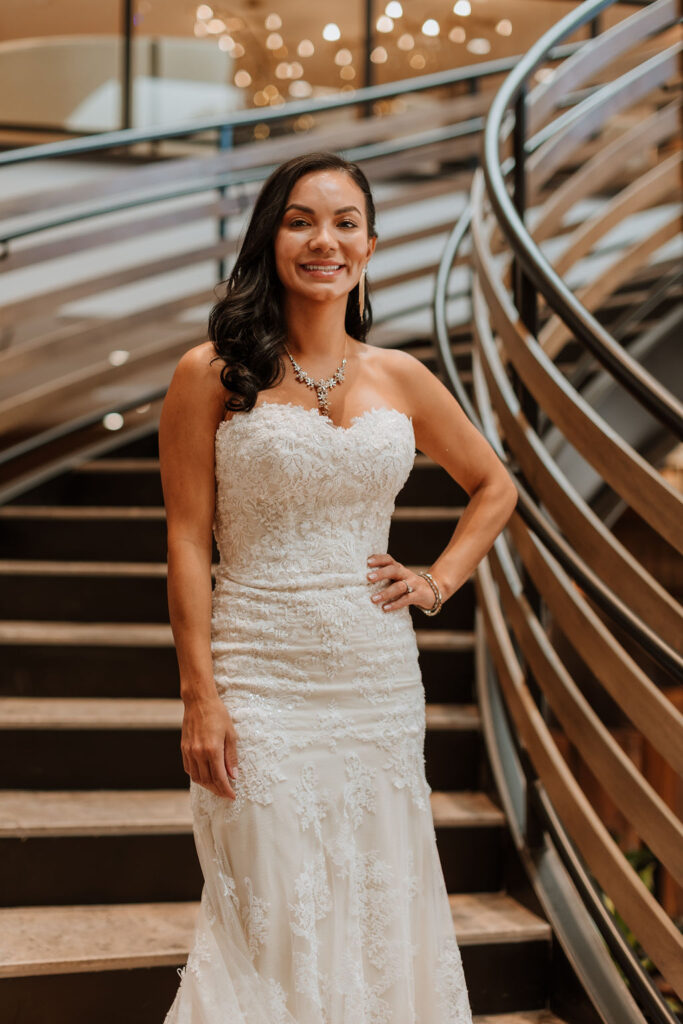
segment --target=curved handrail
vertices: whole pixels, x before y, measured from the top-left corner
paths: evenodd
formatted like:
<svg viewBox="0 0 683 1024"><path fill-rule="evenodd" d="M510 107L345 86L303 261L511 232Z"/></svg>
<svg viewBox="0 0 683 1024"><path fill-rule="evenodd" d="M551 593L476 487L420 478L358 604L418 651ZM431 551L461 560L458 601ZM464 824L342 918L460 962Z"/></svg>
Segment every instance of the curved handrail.
<svg viewBox="0 0 683 1024"><path fill-rule="evenodd" d="M526 488L519 480L515 480L518 492L518 512L524 521L573 580L590 596L613 623L628 632L647 653L676 681L683 682L683 658L650 629L593 571L567 543L543 513ZM432 313L437 361L446 385L452 390L471 421L484 435L505 463L509 461L490 418L480 418L465 388L451 351L446 316L447 285L451 270L471 225L472 210L469 205L452 230L444 248L440 265L436 276L432 302ZM475 389L477 370L475 361Z"/></svg>
<svg viewBox="0 0 683 1024"><path fill-rule="evenodd" d="M491 217L484 216L484 173L477 171L472 192L472 211L464 213L446 241L434 291L432 311L437 357L446 384L512 472L518 472L518 504L507 532L477 571L477 590L487 634L478 633L478 689L488 747L500 740L506 747L495 774L507 809L517 818L527 790L526 811L538 810L540 830L529 823L517 829L517 845L541 901L603 1020L618 1024L634 1016L660 1022L676 1020L658 990L621 938L612 915L605 912L597 883L612 897L665 977L680 991L682 938L660 904L647 894L583 796L581 784L563 757L552 728L574 746L613 803L674 878L683 878L680 841L683 824L657 797L657 788L632 763L581 692L581 680L561 658L566 643L585 665L588 677L676 772L682 770L683 716L663 691L658 668L681 681L683 658L669 645L680 639L680 610L673 599L600 520L569 483L545 442L556 429L633 505L642 503L632 489L627 465L651 481L653 502L662 494L669 511L652 519L655 530L675 542L674 515L681 499L568 382L537 341L538 329L524 323L522 288L512 302L507 291L509 260L492 259L490 240L511 242L489 186ZM601 123L658 84L668 59L654 57L630 92L624 81L596 88L569 113L540 129L541 116L532 119L537 132L525 149L535 154L534 183L541 186ZM450 351L445 287L471 224L474 277L472 296L474 396L469 396ZM673 157L635 185L623 189L591 226L576 229L563 265L589 249L585 240L605 232L620 210L640 209L652 181L664 192L678 157ZM571 175L540 209L541 238L549 239L570 207L584 194ZM665 140L675 133L672 105L607 144L606 151L627 151L628 139ZM671 231L666 225L635 245L610 268L606 281L618 285ZM607 965L596 965L593 950L579 928L589 913L629 982L622 991ZM598 358L597 379L622 381L624 361L613 339L620 368ZM547 413L548 426L536 427L534 407L513 384L525 385ZM617 25L619 39L639 43L644 11L634 25ZM559 335L568 320L549 300L550 329ZM662 393L661 386L633 363L643 389ZM520 257L515 267L543 292ZM496 169L502 183L514 164L508 159ZM518 738L524 753L515 767L511 751ZM604 461L608 451L624 464L619 471ZM653 6L660 29L666 20L662 3ZM543 614L535 612L526 584L542 603ZM575 87L576 71L557 78ZM546 633L546 615L562 638ZM593 292L602 298L608 289L597 282ZM483 668L491 653L497 673ZM607 5L591 3L580 9L592 12ZM561 160L557 160L552 141L560 139ZM671 429L671 417L656 418ZM596 564L606 573L602 580L595 573ZM578 170L584 187L589 172ZM600 52L615 53L611 42Z"/></svg>
<svg viewBox="0 0 683 1024"><path fill-rule="evenodd" d="M536 42L508 76L493 100L485 126L483 168L489 198L499 224L525 271L553 309L589 349L640 402L678 437L683 438L683 407L670 392L625 353L621 346L582 304L555 271L526 228L506 189L499 158L499 142L504 120L510 108L522 93L527 79L537 66L548 59L548 51L611 5L611 0L589 0L563 18ZM657 0L662 5L669 0Z"/></svg>

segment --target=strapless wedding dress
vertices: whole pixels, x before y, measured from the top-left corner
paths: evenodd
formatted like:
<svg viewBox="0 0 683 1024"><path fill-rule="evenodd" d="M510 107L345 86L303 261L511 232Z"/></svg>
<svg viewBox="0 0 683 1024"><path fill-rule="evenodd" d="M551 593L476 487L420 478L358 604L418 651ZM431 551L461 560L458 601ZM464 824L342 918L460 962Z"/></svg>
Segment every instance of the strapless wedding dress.
<svg viewBox="0 0 683 1024"><path fill-rule="evenodd" d="M371 408L342 429L317 411L296 404L267 402L220 423L215 437L216 503L214 530L221 557L213 597L211 641L216 686L233 719L238 737L239 776L235 802L190 784L195 840L205 881L193 946L165 1024L471 1024L470 1005L435 838L424 764L425 702L414 629L408 608L387 613L369 599L385 583L368 584L366 558L386 550L393 504L414 463L415 441L411 418L393 408Z"/></svg>

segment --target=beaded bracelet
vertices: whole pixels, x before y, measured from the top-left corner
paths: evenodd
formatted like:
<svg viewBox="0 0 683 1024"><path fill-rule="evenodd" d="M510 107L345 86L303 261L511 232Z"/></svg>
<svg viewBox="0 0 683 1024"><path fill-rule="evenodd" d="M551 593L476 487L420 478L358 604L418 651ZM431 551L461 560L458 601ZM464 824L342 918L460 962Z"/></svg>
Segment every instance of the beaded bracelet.
<svg viewBox="0 0 683 1024"><path fill-rule="evenodd" d="M418 606L426 615L431 616L436 615L440 610L442 606L442 596L439 588L437 584L430 573L425 571L425 572L416 573L425 579L429 584L434 594L434 604L431 608L427 609Z"/></svg>

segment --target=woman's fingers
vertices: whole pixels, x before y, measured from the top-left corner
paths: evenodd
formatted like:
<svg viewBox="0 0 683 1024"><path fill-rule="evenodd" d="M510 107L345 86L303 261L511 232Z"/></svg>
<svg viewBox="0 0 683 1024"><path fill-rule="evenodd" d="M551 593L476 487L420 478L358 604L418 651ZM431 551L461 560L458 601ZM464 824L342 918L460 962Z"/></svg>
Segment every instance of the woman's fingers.
<svg viewBox="0 0 683 1024"><path fill-rule="evenodd" d="M181 747L184 769L194 782L203 786L218 796L237 799L231 780L237 777L237 736L228 709L217 699L188 706L185 710Z"/></svg>
<svg viewBox="0 0 683 1024"><path fill-rule="evenodd" d="M403 578L390 584L373 596L373 601L381 606L386 611L406 606L411 603L412 593L408 591L408 581Z"/></svg>
<svg viewBox="0 0 683 1024"><path fill-rule="evenodd" d="M209 763L209 770L213 786L213 790L218 796L227 797L233 800L237 798L230 783L226 769L225 759L222 751L216 753L211 759Z"/></svg>

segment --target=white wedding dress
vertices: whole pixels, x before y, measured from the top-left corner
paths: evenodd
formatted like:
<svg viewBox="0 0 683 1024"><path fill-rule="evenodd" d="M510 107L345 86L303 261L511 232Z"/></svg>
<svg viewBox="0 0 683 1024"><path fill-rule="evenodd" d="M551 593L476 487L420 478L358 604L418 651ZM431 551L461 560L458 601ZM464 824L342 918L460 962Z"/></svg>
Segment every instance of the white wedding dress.
<svg viewBox="0 0 683 1024"><path fill-rule="evenodd" d="M239 775L234 802L191 783L195 839L205 882L193 946L165 1024L472 1024L470 1005L436 843L424 765L425 701L409 608L386 613L369 597L386 584L367 582L367 556L386 551L393 504L414 463L415 441L411 418L393 408L371 408L343 429L317 411L292 403L264 402L219 424L215 439L217 492L214 530L221 556L213 597L212 648L216 686L232 716L238 737Z"/></svg>

